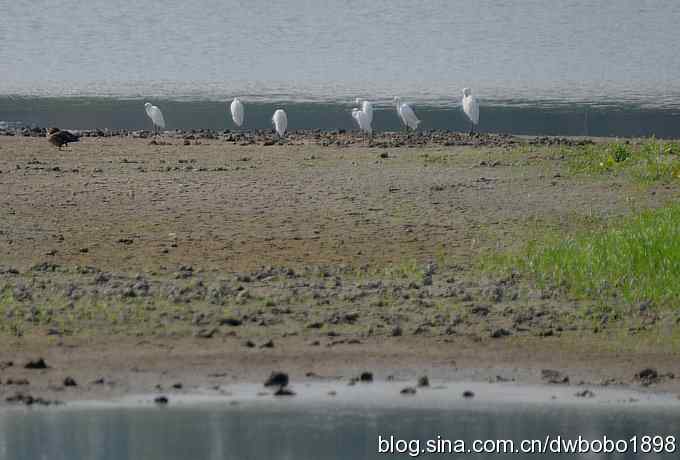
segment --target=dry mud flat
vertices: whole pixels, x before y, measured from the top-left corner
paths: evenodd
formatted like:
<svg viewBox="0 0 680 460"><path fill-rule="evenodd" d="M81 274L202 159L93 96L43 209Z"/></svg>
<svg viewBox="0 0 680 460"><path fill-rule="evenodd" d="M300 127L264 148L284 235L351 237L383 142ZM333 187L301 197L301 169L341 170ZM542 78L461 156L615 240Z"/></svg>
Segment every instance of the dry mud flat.
<svg viewBox="0 0 680 460"><path fill-rule="evenodd" d="M139 133L126 136L93 133L67 151L57 151L39 137L0 136L0 275L2 330L1 362L14 364L0 369L0 392L11 397L18 388L62 399L149 391L181 381L183 389L236 381L259 381L274 368L286 368L295 379L316 375L349 378L370 367L380 379L392 374L409 380L424 372L441 379L544 381L543 369L557 367L570 377L570 383L648 383L658 389L675 389L679 366L675 350L635 343L637 335L663 324L676 325L677 317L661 317L641 307L635 327L622 332L608 323L608 318L552 289L534 289L515 274L501 277L480 274L474 264L481 253L521 246L532 234L549 228L569 231L583 218L621 215L636 209L659 206L678 196L676 188L664 186L641 187L617 178L607 180L569 176L559 148L583 141L437 133L418 136L383 135L368 148L360 137L347 133L295 133L281 145L267 133L193 133L170 134L152 141ZM23 369L24 362L43 355L51 368L44 370ZM643 367L657 367L657 377L648 382L635 376ZM71 376L79 385L63 385Z"/></svg>

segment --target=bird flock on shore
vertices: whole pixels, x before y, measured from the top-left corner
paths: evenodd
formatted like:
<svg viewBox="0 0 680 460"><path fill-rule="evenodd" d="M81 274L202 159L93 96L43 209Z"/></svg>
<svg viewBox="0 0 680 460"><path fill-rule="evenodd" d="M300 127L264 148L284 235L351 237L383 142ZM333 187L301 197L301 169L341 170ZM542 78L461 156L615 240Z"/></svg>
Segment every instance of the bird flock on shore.
<svg viewBox="0 0 680 460"><path fill-rule="evenodd" d="M355 103L358 107L351 109L351 115L362 135L370 137L373 133L372 127L374 111L372 102L366 99L356 98ZM394 97L395 110L404 128L408 130L416 130L421 123L414 110L410 105L402 101L400 97ZM479 122L479 103L469 88L464 88L461 104L463 111L471 123L470 134L474 134L474 128ZM61 131L57 128L50 128L47 134L48 141L60 149L69 143L78 141L78 137L67 131ZM164 117L160 108L146 101L144 108L147 116L151 120L154 134L158 134L161 129L165 129L166 125ZM288 128L288 117L285 109L279 108L274 113L271 121L276 134L281 138L285 136ZM242 101L237 97L229 105L229 110L234 124L240 128L245 124L245 107Z"/></svg>
<svg viewBox="0 0 680 460"><path fill-rule="evenodd" d="M351 109L351 115L361 133L370 136L374 133L372 127L373 117L373 105L370 100L356 98L355 103L359 106ZM407 129L416 130L421 123L412 107L408 104L403 102L400 97L394 97L394 102L396 111L403 126ZM479 103L469 88L463 88L462 108L471 123L470 133L474 133L474 128L479 122ZM243 126L245 121L245 107L242 101L237 97L229 104L229 109L234 124L239 128ZM288 126L288 117L284 109L278 108L272 116L272 124L276 133L280 137L284 137ZM165 128L165 123L161 109L147 102L145 106L147 116L151 119L155 134L159 128Z"/></svg>

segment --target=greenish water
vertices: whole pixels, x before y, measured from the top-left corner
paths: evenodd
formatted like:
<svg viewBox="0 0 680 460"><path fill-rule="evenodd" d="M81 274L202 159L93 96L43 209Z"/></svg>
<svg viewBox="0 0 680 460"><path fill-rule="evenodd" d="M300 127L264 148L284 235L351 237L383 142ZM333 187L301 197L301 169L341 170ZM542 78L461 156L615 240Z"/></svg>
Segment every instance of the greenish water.
<svg viewBox="0 0 680 460"><path fill-rule="evenodd" d="M628 105L593 107L576 104L536 105L504 104L483 106L484 122L480 127L480 131L534 135L647 136L655 135L660 138L680 138L680 112L670 108L644 108ZM11 121L28 126L58 126L69 129L119 129L150 129L150 123L143 109L144 99L33 97L0 97L0 120ZM271 129L271 116L276 108L285 107L289 121L289 129L355 129L350 113L353 106L347 103L282 101L278 102L246 102L246 129ZM152 101L162 108L168 129L194 129L205 128L219 130L235 128L228 114L226 104L222 102L161 99ZM459 107L420 105L414 107L422 122L422 128L468 131L469 123ZM377 130L399 130L400 126L396 113L390 105L378 105L375 112L373 127Z"/></svg>
<svg viewBox="0 0 680 460"><path fill-rule="evenodd" d="M610 439L625 439L645 435L680 436L680 412L659 407L645 409L619 405L579 405L573 406L518 404L497 406L471 403L467 406L441 410L429 408L364 408L324 405L301 408L286 404L267 404L232 406L223 403L219 405L176 408L140 408L14 411L0 412L0 460L30 460L133 459L156 460L233 459L290 459L301 460L386 458L378 450L378 437L420 441L420 448L425 448L427 440L445 439L450 440L502 439L516 441L560 435L565 438L602 439L605 435ZM563 458L632 459L677 458L677 454L635 454L629 453L570 455ZM501 456L521 459L546 458L550 455L510 454ZM463 458L467 456L452 454L422 454L421 458ZM486 459L497 458L497 454L476 454L473 458ZM408 452L389 458L412 458ZM411 443L412 453L417 445Z"/></svg>

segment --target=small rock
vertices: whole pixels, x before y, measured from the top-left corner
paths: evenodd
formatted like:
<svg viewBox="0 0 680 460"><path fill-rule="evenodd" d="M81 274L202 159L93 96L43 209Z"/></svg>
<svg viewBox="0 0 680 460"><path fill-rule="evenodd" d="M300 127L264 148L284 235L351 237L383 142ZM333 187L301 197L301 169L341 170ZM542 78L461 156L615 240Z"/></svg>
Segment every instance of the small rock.
<svg viewBox="0 0 680 460"><path fill-rule="evenodd" d="M253 341L249 340L246 340L243 345L248 348L254 348L256 345Z"/></svg>
<svg viewBox="0 0 680 460"><path fill-rule="evenodd" d="M158 396L154 398L154 403L158 405L166 405L170 402L169 401L168 397L164 396Z"/></svg>
<svg viewBox="0 0 680 460"><path fill-rule="evenodd" d="M283 372L277 371L273 371L267 379L264 384L265 387L274 386L287 386L289 382L289 378L288 374Z"/></svg>
<svg viewBox="0 0 680 460"><path fill-rule="evenodd" d="M429 378L425 375L423 376L421 376L418 380L418 387L429 387L430 383L429 382Z"/></svg>
<svg viewBox="0 0 680 460"><path fill-rule="evenodd" d="M220 320L220 325L225 325L237 327L235 326L241 326L243 322L241 319L231 317L227 317Z"/></svg>
<svg viewBox="0 0 680 460"><path fill-rule="evenodd" d="M37 358L39 359L32 360L27 362L24 366L25 369L33 369L31 370L40 369L46 369L49 367L48 366L43 358Z"/></svg>
<svg viewBox="0 0 680 460"><path fill-rule="evenodd" d="M272 339L270 339L259 346L261 347L259 348L274 348L274 343Z"/></svg>
<svg viewBox="0 0 680 460"><path fill-rule="evenodd" d="M489 314L490 310L489 306L485 305L475 305L470 309L471 313L475 314L479 316L486 316Z"/></svg>
<svg viewBox="0 0 680 460"><path fill-rule="evenodd" d="M63 404L58 401L52 401L44 399L40 397L34 397L30 395L26 395L22 393L16 393L15 395L6 397L5 401L9 403L20 403L25 405L30 406L35 404L45 406Z"/></svg>
<svg viewBox="0 0 680 460"><path fill-rule="evenodd" d="M178 390L183 388L183 384L181 382L177 382L172 385L173 390L174 389L176 389Z"/></svg>
<svg viewBox="0 0 680 460"><path fill-rule="evenodd" d="M554 384L564 384L569 383L569 377L566 375L556 370L548 369L543 369L541 372L542 379L547 383Z"/></svg>
<svg viewBox="0 0 680 460"><path fill-rule="evenodd" d="M64 379L63 384L66 387L73 387L77 386L76 380L69 376L68 376Z"/></svg>
<svg viewBox="0 0 680 460"><path fill-rule="evenodd" d="M462 394L463 398L470 399L468 398L473 398L475 395L475 393L469 390L465 390Z"/></svg>
<svg viewBox="0 0 680 460"><path fill-rule="evenodd" d="M194 337L207 339L211 338L217 333L217 329L215 328L202 328L195 331L194 336Z"/></svg>
<svg viewBox="0 0 680 460"><path fill-rule="evenodd" d="M490 337L493 338L500 338L508 336L512 335L511 334L511 332L503 328L499 328L494 330L490 333Z"/></svg>
<svg viewBox="0 0 680 460"><path fill-rule="evenodd" d="M635 379L639 381L644 386L648 386L657 383L659 379L659 375L656 369L650 368L645 368L635 374Z"/></svg>
<svg viewBox="0 0 680 460"><path fill-rule="evenodd" d="M408 386L410 387L408 387L403 388L400 392L400 394L405 395L415 395L417 391L416 388Z"/></svg>
<svg viewBox="0 0 680 460"><path fill-rule="evenodd" d="M581 398L592 398L596 395L592 391L588 389L585 389L576 393L575 392L575 396Z"/></svg>
<svg viewBox="0 0 680 460"><path fill-rule="evenodd" d="M359 381L363 382L364 383L369 383L373 382L373 376L372 372L362 372L359 377Z"/></svg>

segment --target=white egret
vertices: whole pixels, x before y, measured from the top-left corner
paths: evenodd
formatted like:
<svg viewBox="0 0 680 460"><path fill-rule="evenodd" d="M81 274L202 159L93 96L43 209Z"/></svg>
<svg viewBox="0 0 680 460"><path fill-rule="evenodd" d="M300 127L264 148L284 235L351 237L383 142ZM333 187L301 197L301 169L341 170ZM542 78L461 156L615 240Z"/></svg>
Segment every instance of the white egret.
<svg viewBox="0 0 680 460"><path fill-rule="evenodd" d="M154 131L157 135L157 128L165 128L165 121L162 113L160 109L156 106L151 104L148 101L145 105L145 110L148 116L151 120L154 128Z"/></svg>
<svg viewBox="0 0 680 460"><path fill-rule="evenodd" d="M231 115L234 123L239 127L241 127L244 121L244 106L242 102L238 98L234 98L230 106Z"/></svg>
<svg viewBox="0 0 680 460"><path fill-rule="evenodd" d="M407 103L402 103L400 97L395 97L394 102L396 106L396 110L399 116L402 123L408 128L415 130L421 122L417 117L415 113L411 107Z"/></svg>
<svg viewBox="0 0 680 460"><path fill-rule="evenodd" d="M464 88L463 91L462 105L464 113L465 113L471 122L470 136L474 131L474 126L479 123L479 104L476 98L471 94L471 90L468 88Z"/></svg>
<svg viewBox="0 0 680 460"><path fill-rule="evenodd" d="M277 109L274 113L272 119L273 124L276 131L279 137L283 137L286 133L288 122L286 112L282 109Z"/></svg>
<svg viewBox="0 0 680 460"><path fill-rule="evenodd" d="M367 134L370 136L372 133L372 129L368 114L362 109L354 108L352 111L352 116L356 122L362 134Z"/></svg>
<svg viewBox="0 0 680 460"><path fill-rule="evenodd" d="M359 98L355 99L356 104L359 104L361 108L367 115L369 124L372 124L373 118L373 106L371 102L367 100L363 100Z"/></svg>

